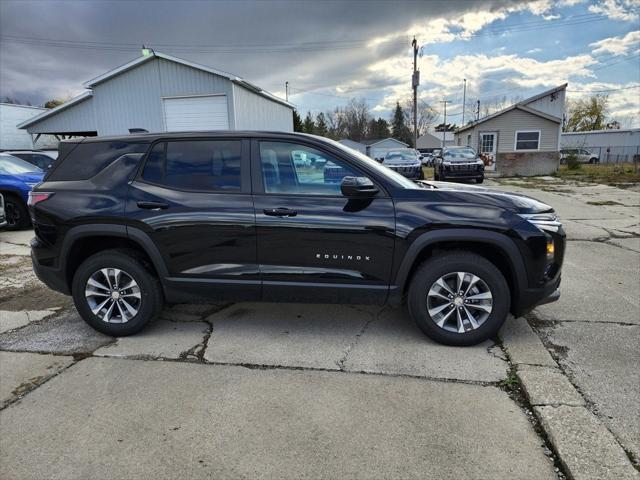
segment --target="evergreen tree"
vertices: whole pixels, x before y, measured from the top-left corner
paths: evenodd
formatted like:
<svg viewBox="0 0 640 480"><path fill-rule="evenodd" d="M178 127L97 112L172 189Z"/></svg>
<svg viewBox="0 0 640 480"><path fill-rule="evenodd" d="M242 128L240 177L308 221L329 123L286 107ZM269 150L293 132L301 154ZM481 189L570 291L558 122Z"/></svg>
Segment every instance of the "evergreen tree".
<svg viewBox="0 0 640 480"><path fill-rule="evenodd" d="M413 146L413 140L412 135L408 127L405 122L405 118L402 107L400 105L397 101L392 120L391 124L392 130L392 137L402 142L406 143L410 146Z"/></svg>
<svg viewBox="0 0 640 480"><path fill-rule="evenodd" d="M324 113L320 112L316 117L315 125L315 129L314 133L317 135L321 136L326 137L328 133L328 128Z"/></svg>
<svg viewBox="0 0 640 480"><path fill-rule="evenodd" d="M372 139L380 139L387 138L391 137L391 133L389 127L389 125L387 121L379 117L377 120L372 119L369 123L368 128L368 133L367 138Z"/></svg>
<svg viewBox="0 0 640 480"><path fill-rule="evenodd" d="M302 125L302 132L310 134L313 134L315 130L315 124L310 112L309 110L306 116Z"/></svg>
<svg viewBox="0 0 640 480"><path fill-rule="evenodd" d="M293 113L293 128L294 132L302 132L303 130L302 120L298 112L294 108Z"/></svg>

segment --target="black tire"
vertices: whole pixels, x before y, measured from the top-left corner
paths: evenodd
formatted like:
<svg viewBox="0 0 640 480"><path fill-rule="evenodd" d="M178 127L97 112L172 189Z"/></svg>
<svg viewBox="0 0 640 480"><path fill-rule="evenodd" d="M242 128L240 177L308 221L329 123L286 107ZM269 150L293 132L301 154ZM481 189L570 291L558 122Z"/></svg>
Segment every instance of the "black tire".
<svg viewBox="0 0 640 480"><path fill-rule="evenodd" d="M452 251L442 255L428 260L421 264L413 276L409 287L407 302L409 313L416 322L418 326L428 337L441 344L459 346L467 346L474 345L494 337L504 322L509 312L510 306L510 290L504 277L495 265L479 255L463 251ZM477 328L461 333L453 332L440 327L432 319L427 308L427 294L435 282L442 277L453 272L467 272L477 276L487 285L493 297L492 311L483 323Z"/></svg>
<svg viewBox="0 0 640 480"><path fill-rule="evenodd" d="M19 230L28 228L31 224L27 206L21 198L12 194L4 194L5 208L5 215L7 223L5 227L6 230Z"/></svg>
<svg viewBox="0 0 640 480"><path fill-rule="evenodd" d="M418 180L424 180L425 178L424 172L421 168L418 178Z"/></svg>
<svg viewBox="0 0 640 480"><path fill-rule="evenodd" d="M159 281L146 261L135 250L117 249L100 252L88 258L79 266L74 275L72 285L72 294L76 308L81 316L91 327L100 332L113 337L128 336L138 332L157 318L163 308L163 298L161 286ZM96 272L105 268L116 268L125 272L137 283L140 290L140 303L137 313L125 323L108 323L93 313L85 296L85 288L90 277Z"/></svg>
<svg viewBox="0 0 640 480"><path fill-rule="evenodd" d="M596 158L591 158L589 162L591 164L595 164L599 163L599 160Z"/></svg>
<svg viewBox="0 0 640 480"><path fill-rule="evenodd" d="M478 178L480 179L476 179L476 184L482 184L484 180L484 178Z"/></svg>

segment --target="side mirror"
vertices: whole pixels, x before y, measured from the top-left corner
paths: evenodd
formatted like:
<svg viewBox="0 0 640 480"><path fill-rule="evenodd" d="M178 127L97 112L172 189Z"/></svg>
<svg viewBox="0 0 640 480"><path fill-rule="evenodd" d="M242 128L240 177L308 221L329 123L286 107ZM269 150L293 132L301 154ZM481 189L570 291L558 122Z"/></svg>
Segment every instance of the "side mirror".
<svg viewBox="0 0 640 480"><path fill-rule="evenodd" d="M359 197L361 198L373 196L379 192L379 190L369 178L365 177L361 177L345 176L341 183L341 193L347 197Z"/></svg>

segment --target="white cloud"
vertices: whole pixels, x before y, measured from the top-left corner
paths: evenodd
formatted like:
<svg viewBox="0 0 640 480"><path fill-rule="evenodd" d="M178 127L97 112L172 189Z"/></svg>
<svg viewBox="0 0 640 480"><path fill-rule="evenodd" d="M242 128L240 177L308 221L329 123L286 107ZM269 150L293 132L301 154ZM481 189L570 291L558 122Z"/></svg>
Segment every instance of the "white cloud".
<svg viewBox="0 0 640 480"><path fill-rule="evenodd" d="M468 40L485 27L497 21L506 19L511 14L526 11L536 16L540 16L546 20L553 20L561 17L556 12L558 8L573 5L584 2L585 0L536 0L529 2L496 9L475 10L464 13L458 16L451 15L446 18L441 17L413 24L408 30L389 34L373 39L369 45L373 47L384 43L416 36L421 39L422 44L446 43L456 40Z"/></svg>
<svg viewBox="0 0 640 480"><path fill-rule="evenodd" d="M450 59L440 59L437 55L423 56L420 61L420 68L423 74L419 97L433 104L443 99L453 100L452 109L461 109L463 79L467 78L467 90L468 98L490 98L540 89L551 88L573 79L595 77L588 67L598 62L590 55L584 54L555 60L541 61L512 54L507 55L489 56L482 54L456 56ZM397 56L373 63L368 68L372 78L385 78L388 82L384 90L385 97L374 107L374 111L380 112L391 109L397 99L409 96L408 81L412 60L405 56ZM344 90L348 92L349 86L343 86ZM489 82L496 85L488 87Z"/></svg>
<svg viewBox="0 0 640 480"><path fill-rule="evenodd" d="M637 51L640 47L640 29L629 33L624 36L606 38L590 44L589 46L593 48L593 53L598 55L609 53L617 56L626 54L630 51Z"/></svg>
<svg viewBox="0 0 640 480"><path fill-rule="evenodd" d="M534 48L527 51L528 54L532 54L542 52L542 49L540 48Z"/></svg>
<svg viewBox="0 0 640 480"><path fill-rule="evenodd" d="M640 0L603 0L596 4L589 6L589 11L593 13L604 15L611 19L630 22L636 22L640 19L637 10L640 6Z"/></svg>

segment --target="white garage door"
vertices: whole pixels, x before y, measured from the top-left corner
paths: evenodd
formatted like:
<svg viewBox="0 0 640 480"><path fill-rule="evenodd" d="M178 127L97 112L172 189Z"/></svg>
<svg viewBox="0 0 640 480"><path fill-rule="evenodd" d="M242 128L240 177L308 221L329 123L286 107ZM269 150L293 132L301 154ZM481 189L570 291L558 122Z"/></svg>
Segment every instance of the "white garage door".
<svg viewBox="0 0 640 480"><path fill-rule="evenodd" d="M192 131L215 130L229 130L227 103L227 97L224 95L216 96L183 97L179 98L164 98L164 103L165 123L167 131Z"/></svg>

